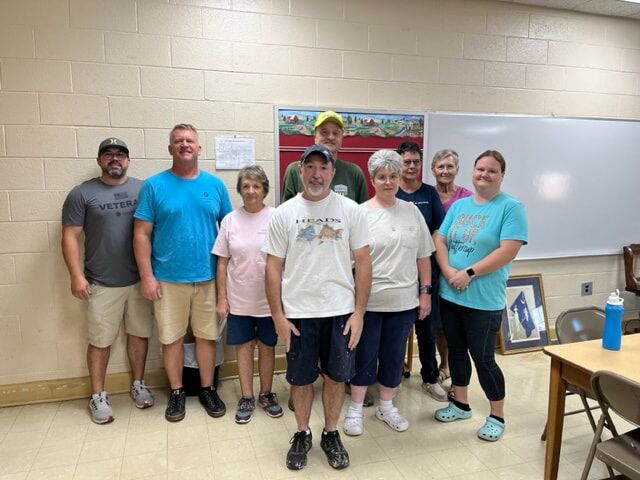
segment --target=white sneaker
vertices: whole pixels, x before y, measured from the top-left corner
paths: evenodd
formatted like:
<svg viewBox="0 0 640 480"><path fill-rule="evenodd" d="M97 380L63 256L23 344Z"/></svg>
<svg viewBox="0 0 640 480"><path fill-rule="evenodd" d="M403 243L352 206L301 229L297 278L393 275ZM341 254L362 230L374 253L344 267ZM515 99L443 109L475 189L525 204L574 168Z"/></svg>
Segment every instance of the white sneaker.
<svg viewBox="0 0 640 480"><path fill-rule="evenodd" d="M344 433L349 436L357 436L362 435L363 431L363 413L354 411L352 408L348 408L344 421L343 428Z"/></svg>
<svg viewBox="0 0 640 480"><path fill-rule="evenodd" d="M144 381L140 381L139 383L135 383L131 386L130 393L131 398L133 399L137 408L141 409L148 408L154 405L154 397L150 390L144 383Z"/></svg>
<svg viewBox="0 0 640 480"><path fill-rule="evenodd" d="M108 400L108 396L106 392L101 392L96 394L93 394L89 402L89 409L91 413L92 420L97 424L104 424L112 422L114 420L112 408L111 408Z"/></svg>
<svg viewBox="0 0 640 480"><path fill-rule="evenodd" d="M440 383L434 383L432 384L424 382L423 381L422 386L425 392L437 401L442 402L447 402L449 401L446 390L442 386Z"/></svg>
<svg viewBox="0 0 640 480"><path fill-rule="evenodd" d="M397 408L393 407L389 410L384 412L377 406L375 414L376 418L384 422L391 428L399 432L406 431L409 427L409 422L403 417L399 413Z"/></svg>

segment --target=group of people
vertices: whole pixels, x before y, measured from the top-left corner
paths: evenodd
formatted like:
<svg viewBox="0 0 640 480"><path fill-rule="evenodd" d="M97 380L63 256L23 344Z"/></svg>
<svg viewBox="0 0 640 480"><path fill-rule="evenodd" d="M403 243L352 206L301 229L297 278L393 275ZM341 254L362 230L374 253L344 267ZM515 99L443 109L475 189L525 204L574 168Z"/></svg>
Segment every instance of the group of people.
<svg viewBox="0 0 640 480"><path fill-rule="evenodd" d="M416 327L424 392L448 406L435 410L435 419L444 422L472 418L467 394L472 359L491 411L477 434L480 439L495 441L504 433L504 377L493 356L504 305L509 266L528 237L524 206L501 190L506 164L500 152L489 150L480 154L473 165L473 192L455 184L460 162L455 150L438 151L431 166L436 187L421 182L422 152L414 142L404 142L395 150L377 150L367 163L375 195L368 199L365 177L357 165L338 159L345 128L341 115L329 110L316 117L314 143L284 172L283 203L275 209L264 204L270 183L262 167L252 165L239 170L236 188L244 204L233 212L226 188L218 178L197 168L200 148L196 128L187 124L176 125L170 133L171 168L142 182L126 176L130 153L124 141L112 137L100 143L97 160L103 174L72 189L63 207L63 253L70 274L72 295L88 301L89 342L87 360L93 394L88 405L95 423L108 423L114 419L103 384L110 350L124 316L133 381L130 393L138 409L153 406L154 398L143 379L153 304L170 390L165 418L177 422L185 417L185 394L182 382L183 340L189 324L195 337L201 384L199 399L209 416L224 416L226 409L213 384L216 343L226 323L228 345L235 345L241 393L235 417L237 424L250 422L257 404L272 418L284 414L272 386L277 337L286 349L288 383L297 426L285 464L291 470L303 469L313 442L309 422L314 395L313 383L323 376L324 428L319 442L331 467L342 470L350 461L338 431L346 384L350 384L351 400L341 429L351 437L363 434L367 387L378 384L378 401L374 416L394 430L406 431L410 424L393 403L402 376L405 348L410 329ZM256 402L253 386L254 348L258 349L259 390ZM84 269L80 260L80 235L85 230ZM442 382L451 376L451 389L446 391Z"/></svg>

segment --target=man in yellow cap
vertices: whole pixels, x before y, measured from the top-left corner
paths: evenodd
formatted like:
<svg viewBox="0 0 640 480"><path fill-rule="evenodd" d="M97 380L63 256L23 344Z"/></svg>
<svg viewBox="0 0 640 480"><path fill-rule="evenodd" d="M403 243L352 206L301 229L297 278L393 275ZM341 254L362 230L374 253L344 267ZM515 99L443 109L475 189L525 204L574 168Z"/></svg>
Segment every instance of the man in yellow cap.
<svg viewBox="0 0 640 480"><path fill-rule="evenodd" d="M344 134L344 123L341 115L334 111L328 110L318 114L314 126L314 143L324 145L329 149L336 160L335 175L329 187L336 193L347 197L360 204L369 199L364 175L360 167L352 163L337 159L338 152L342 146L342 142ZM303 185L299 175L297 162L293 162L287 168L284 176L281 201L285 201L293 197L298 193L303 191Z"/></svg>

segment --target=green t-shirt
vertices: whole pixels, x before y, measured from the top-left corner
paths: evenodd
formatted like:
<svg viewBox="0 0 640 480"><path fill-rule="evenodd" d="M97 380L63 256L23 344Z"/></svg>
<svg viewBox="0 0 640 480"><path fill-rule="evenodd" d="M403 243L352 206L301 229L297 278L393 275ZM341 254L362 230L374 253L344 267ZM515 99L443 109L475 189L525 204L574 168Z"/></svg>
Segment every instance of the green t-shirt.
<svg viewBox="0 0 640 480"><path fill-rule="evenodd" d="M364 175L360 167L352 163L336 159L336 172L330 186L333 191L349 198L360 204L368 200L368 194ZM298 166L300 162L294 162L288 165L283 179L282 194L281 201L283 202L293 197L298 193L303 191L303 185L299 175Z"/></svg>

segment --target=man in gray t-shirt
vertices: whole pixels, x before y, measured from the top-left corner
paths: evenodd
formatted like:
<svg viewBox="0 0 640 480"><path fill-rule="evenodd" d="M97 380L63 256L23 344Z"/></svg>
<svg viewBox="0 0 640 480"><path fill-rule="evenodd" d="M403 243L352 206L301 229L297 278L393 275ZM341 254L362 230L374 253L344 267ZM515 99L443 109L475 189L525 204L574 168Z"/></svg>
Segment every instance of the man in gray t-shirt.
<svg viewBox="0 0 640 480"><path fill-rule="evenodd" d="M94 423L102 424L113 421L113 414L104 385L111 346L117 337L123 318L127 335L127 351L134 379L130 393L138 409L153 406L154 398L143 380L149 338L152 330L151 303L142 297L139 291L139 276L133 253L133 214L136 208L138 195L142 182L126 175L129 164L129 149L121 139L109 138L99 144L97 162L102 171L101 176L87 181L73 188L65 200L62 211L62 250L71 281L71 292L76 298L87 301L88 338L87 361L92 391L89 406ZM80 259L80 239L84 231L84 267Z"/></svg>

